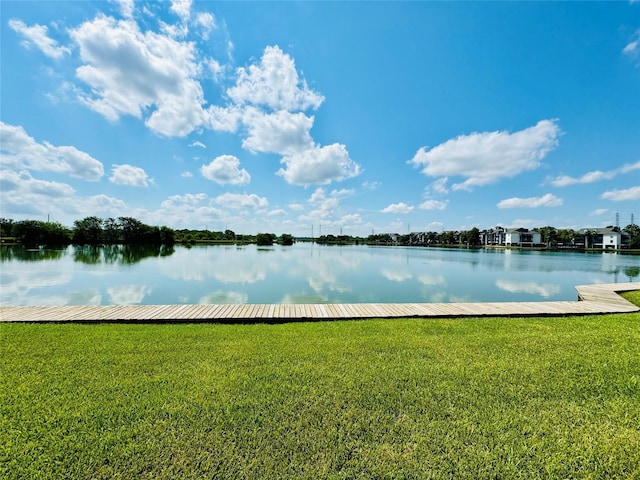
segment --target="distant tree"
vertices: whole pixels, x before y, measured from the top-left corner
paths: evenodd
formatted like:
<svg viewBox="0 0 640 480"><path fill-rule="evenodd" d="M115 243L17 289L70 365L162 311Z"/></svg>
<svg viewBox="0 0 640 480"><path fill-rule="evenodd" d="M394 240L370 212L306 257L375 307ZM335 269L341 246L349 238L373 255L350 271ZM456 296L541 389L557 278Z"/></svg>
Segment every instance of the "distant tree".
<svg viewBox="0 0 640 480"><path fill-rule="evenodd" d="M268 246L273 245L274 239L275 239L275 235L268 233L258 233L256 237L256 242L258 246Z"/></svg>
<svg viewBox="0 0 640 480"><path fill-rule="evenodd" d="M283 245L288 246L293 245L294 241L294 239L292 235L290 234L282 234L280 239L280 243Z"/></svg>
<svg viewBox="0 0 640 480"><path fill-rule="evenodd" d="M122 233L120 223L116 219L112 218L108 218L103 221L103 242L110 245L122 243Z"/></svg>
<svg viewBox="0 0 640 480"><path fill-rule="evenodd" d="M7 236L14 236L13 233L13 221L12 219L0 218L0 236L4 237Z"/></svg>
<svg viewBox="0 0 640 480"><path fill-rule="evenodd" d="M631 224L626 226L622 231L630 236L630 240L629 247L633 249L640 249L640 226L633 224Z"/></svg>
<svg viewBox="0 0 640 480"><path fill-rule="evenodd" d="M572 229L558 229L557 232L557 243L560 243L566 246L571 245L575 242L576 238L576 232Z"/></svg>
<svg viewBox="0 0 640 480"><path fill-rule="evenodd" d="M77 245L100 245L103 241L103 220L95 216L91 216L83 219L75 221L74 224L73 243Z"/></svg>
<svg viewBox="0 0 640 480"><path fill-rule="evenodd" d="M146 237L149 232L149 227L133 217L119 217L118 220L122 234L122 242L125 244L141 244L146 243Z"/></svg>
<svg viewBox="0 0 640 480"><path fill-rule="evenodd" d="M174 230L168 227L164 226L160 228L160 242L162 245L171 246L175 244L175 234Z"/></svg>
<svg viewBox="0 0 640 480"><path fill-rule="evenodd" d="M463 232L461 235L462 242L468 245L473 246L480 245L480 233L478 227L473 227L471 230Z"/></svg>
<svg viewBox="0 0 640 480"><path fill-rule="evenodd" d="M68 229L56 222L47 222L35 220L26 220L17 222L12 225L12 233L18 242L28 246L40 246L42 245L55 246L69 245L70 241L70 233Z"/></svg>
<svg viewBox="0 0 640 480"><path fill-rule="evenodd" d="M535 229L541 233L542 241L547 247L547 248L551 248L556 246L558 242L558 234L557 230L553 227L550 226L546 226L541 228Z"/></svg>

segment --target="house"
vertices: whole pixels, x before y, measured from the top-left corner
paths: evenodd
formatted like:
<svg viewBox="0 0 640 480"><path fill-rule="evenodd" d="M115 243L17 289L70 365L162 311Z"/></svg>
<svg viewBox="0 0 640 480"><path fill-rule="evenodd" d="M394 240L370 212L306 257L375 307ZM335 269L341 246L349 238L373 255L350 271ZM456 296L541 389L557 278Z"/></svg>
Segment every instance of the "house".
<svg viewBox="0 0 640 480"><path fill-rule="evenodd" d="M607 250L611 249L616 250L622 248L628 248L630 239L629 235L624 234L619 231L619 229L612 227L605 227L607 228L586 229L582 229L577 232L578 238L576 241L576 245L581 245L587 248L600 249Z"/></svg>
<svg viewBox="0 0 640 480"><path fill-rule="evenodd" d="M491 229L480 232L480 240L481 244L486 245L500 245L504 244L505 236L505 230L501 227L496 227L496 229Z"/></svg>
<svg viewBox="0 0 640 480"><path fill-rule="evenodd" d="M508 229L504 235L504 246L511 246L530 247L542 245L541 235L539 232L531 231L525 228L520 228L516 229Z"/></svg>

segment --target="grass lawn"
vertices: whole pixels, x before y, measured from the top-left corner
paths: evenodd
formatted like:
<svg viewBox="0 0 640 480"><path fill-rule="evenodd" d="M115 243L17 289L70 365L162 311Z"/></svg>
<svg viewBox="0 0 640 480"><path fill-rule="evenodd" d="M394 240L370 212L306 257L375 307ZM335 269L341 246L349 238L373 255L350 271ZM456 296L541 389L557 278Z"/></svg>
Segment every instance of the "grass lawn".
<svg viewBox="0 0 640 480"><path fill-rule="evenodd" d="M42 478L198 478L640 478L640 314L516 319L378 320L272 325L240 325L0 324L0 479ZM640 303L640 291L625 295Z"/></svg>

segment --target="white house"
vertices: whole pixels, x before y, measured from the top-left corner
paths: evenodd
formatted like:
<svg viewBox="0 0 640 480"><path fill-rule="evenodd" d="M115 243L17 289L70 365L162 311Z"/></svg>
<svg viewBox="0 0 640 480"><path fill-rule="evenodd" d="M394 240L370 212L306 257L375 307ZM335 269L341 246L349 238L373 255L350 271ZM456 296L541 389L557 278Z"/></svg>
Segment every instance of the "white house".
<svg viewBox="0 0 640 480"><path fill-rule="evenodd" d="M578 232L583 238L582 244L587 248L615 249L615 250L619 249L623 246L626 235L624 235L616 229L608 227L607 228L587 229L582 229ZM626 245L628 248L628 239Z"/></svg>
<svg viewBox="0 0 640 480"><path fill-rule="evenodd" d="M530 247L540 245L542 244L541 235L539 232L531 231L525 228L521 228L517 229L511 229L507 230L504 236L504 245L509 246L515 246Z"/></svg>

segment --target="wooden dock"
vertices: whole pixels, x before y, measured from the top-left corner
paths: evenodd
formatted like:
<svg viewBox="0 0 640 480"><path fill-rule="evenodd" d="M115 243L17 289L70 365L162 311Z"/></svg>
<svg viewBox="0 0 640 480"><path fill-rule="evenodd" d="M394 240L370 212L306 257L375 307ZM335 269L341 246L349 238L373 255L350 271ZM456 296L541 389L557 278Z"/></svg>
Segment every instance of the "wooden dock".
<svg viewBox="0 0 640 480"><path fill-rule="evenodd" d="M578 301L530 302L458 303L419 303L295 304L212 304L190 305L131 305L38 307L34 306L0 306L0 322L121 323L280 323L284 322L382 318L446 318L496 316L510 317L584 315L639 312L640 308L619 296L617 292L640 290L640 282L577 286Z"/></svg>

